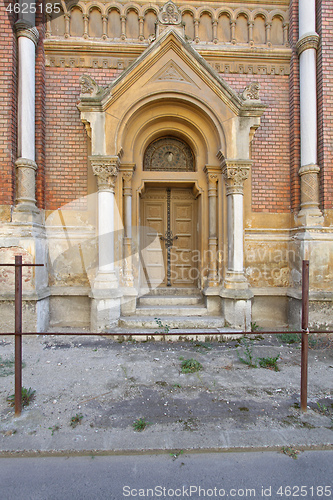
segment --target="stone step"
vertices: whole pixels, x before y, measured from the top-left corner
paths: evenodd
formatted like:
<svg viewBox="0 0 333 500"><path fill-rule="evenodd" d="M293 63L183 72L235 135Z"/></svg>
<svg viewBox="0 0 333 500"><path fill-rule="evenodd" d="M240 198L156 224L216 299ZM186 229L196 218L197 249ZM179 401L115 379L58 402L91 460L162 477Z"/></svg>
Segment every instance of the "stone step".
<svg viewBox="0 0 333 500"><path fill-rule="evenodd" d="M224 328L225 325L224 318L220 316L205 316L201 317L195 316L158 316L164 326L166 324L169 328L176 329L191 329L195 330L202 329L219 329ZM129 316L127 317L120 317L119 323L119 327L130 329L134 331L137 329L144 328L155 329L156 332L161 330L152 316Z"/></svg>
<svg viewBox="0 0 333 500"><path fill-rule="evenodd" d="M207 315L208 311L204 305L200 306L181 306L179 307L167 305L160 305L158 306L152 306L138 307L136 310L136 316L152 316L156 317L165 316L199 316L199 317Z"/></svg>
<svg viewBox="0 0 333 500"><path fill-rule="evenodd" d="M187 306L203 304L203 298L201 295L189 296L191 295L183 296L177 296L171 295L167 296L147 295L146 296L140 297L138 301L138 307L151 306Z"/></svg>

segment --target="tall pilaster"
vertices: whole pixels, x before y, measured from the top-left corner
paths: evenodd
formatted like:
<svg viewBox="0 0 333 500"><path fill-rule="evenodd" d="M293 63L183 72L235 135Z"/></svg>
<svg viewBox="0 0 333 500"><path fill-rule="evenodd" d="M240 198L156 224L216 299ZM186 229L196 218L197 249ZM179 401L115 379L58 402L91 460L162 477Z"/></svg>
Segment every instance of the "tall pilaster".
<svg viewBox="0 0 333 500"><path fill-rule="evenodd" d="M123 181L123 197L124 219L124 256L123 277L124 285L128 287L133 287L134 283L132 264L132 179L135 168L135 164L128 165L122 165L121 169Z"/></svg>
<svg viewBox="0 0 333 500"><path fill-rule="evenodd" d="M16 194L15 207L13 217L14 221L29 222L39 221L39 211L36 206L35 189L35 178L37 167L35 160L35 53L39 35L37 29L28 20L20 19L15 24L16 35L18 39L18 157L15 163L16 169Z"/></svg>
<svg viewBox="0 0 333 500"><path fill-rule="evenodd" d="M300 124L301 146L301 166L299 172L301 180L301 209L298 215L298 221L300 225L305 226L321 225L323 222L323 217L319 207L319 173L320 169L317 163L317 101L316 78L316 53L319 42L319 36L316 32L316 9L315 0L303 0L299 2L299 38L296 48L299 56L300 74Z"/></svg>
<svg viewBox="0 0 333 500"><path fill-rule="evenodd" d="M207 176L208 188L209 219L209 239L208 243L209 249L209 269L207 287L215 287L219 285L219 280L217 266L218 239L217 234L217 197L218 193L217 188L219 176L221 171L221 167L210 166L206 165L204 170Z"/></svg>

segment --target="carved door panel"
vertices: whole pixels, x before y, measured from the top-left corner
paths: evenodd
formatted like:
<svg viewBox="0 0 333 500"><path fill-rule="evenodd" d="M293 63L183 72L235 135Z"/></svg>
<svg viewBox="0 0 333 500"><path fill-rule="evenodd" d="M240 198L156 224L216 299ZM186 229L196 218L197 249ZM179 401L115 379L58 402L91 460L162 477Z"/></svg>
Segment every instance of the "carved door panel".
<svg viewBox="0 0 333 500"><path fill-rule="evenodd" d="M195 202L191 189L169 188L150 188L144 193L142 201L142 224L145 228L141 242L142 266L142 273L141 285L153 288L158 286L191 287L197 286L198 278L196 244L197 240Z"/></svg>
<svg viewBox="0 0 333 500"><path fill-rule="evenodd" d="M160 240L160 236L164 234L165 221L166 217L166 200L161 195L160 199L150 199L149 195L142 201L143 221L142 225L144 226L142 233L141 250L141 259L142 269L141 284L150 288L155 288L158 286L166 286L166 252L165 247Z"/></svg>
<svg viewBox="0 0 333 500"><path fill-rule="evenodd" d="M173 229L173 234L178 237L173 242L171 263L172 285L179 287L192 287L197 285L198 279L197 257L196 246L197 235L196 226L195 201L190 190L179 190L175 189L171 191L171 226Z"/></svg>

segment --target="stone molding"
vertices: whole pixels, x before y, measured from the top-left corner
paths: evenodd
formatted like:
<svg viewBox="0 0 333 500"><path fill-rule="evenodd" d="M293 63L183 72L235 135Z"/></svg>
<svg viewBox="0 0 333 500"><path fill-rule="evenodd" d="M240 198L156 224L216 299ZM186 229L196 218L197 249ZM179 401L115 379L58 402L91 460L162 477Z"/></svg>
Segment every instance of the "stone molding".
<svg viewBox="0 0 333 500"><path fill-rule="evenodd" d="M311 164L307 165L301 166L298 173L300 177L305 174L312 173L317 174L320 172L320 168L318 165L314 164Z"/></svg>
<svg viewBox="0 0 333 500"><path fill-rule="evenodd" d="M36 47L37 46L39 38L39 34L37 28L31 25L32 24L27 21L23 20L18 20L14 25L16 33L17 38L21 37L25 37L28 38L33 41Z"/></svg>
<svg viewBox="0 0 333 500"><path fill-rule="evenodd" d="M63 40L53 40L47 39L44 43L46 58L45 63L47 67L112 69L123 70L128 68L142 53L150 45L145 43L137 44L101 42ZM288 48L281 48L261 49L259 53L254 53L252 48L241 48L233 46L225 46L218 49L214 44L214 50L210 50L208 45L195 44L195 49L218 73L225 74L276 75L290 75L290 62L292 51Z"/></svg>
<svg viewBox="0 0 333 500"><path fill-rule="evenodd" d="M320 39L319 35L316 33L310 33L303 35L298 41L296 45L296 50L299 57L304 51L309 49L313 49L317 50L319 45Z"/></svg>
<svg viewBox="0 0 333 500"><path fill-rule="evenodd" d="M97 177L98 191L109 191L113 193L115 188L115 184L119 171L119 165L120 161L118 156L109 156L95 155L89 157L90 162L93 170L94 175Z"/></svg>
<svg viewBox="0 0 333 500"><path fill-rule="evenodd" d="M226 195L237 194L243 194L245 180L248 178L252 162L251 160L224 160L222 166L222 172L226 185Z"/></svg>

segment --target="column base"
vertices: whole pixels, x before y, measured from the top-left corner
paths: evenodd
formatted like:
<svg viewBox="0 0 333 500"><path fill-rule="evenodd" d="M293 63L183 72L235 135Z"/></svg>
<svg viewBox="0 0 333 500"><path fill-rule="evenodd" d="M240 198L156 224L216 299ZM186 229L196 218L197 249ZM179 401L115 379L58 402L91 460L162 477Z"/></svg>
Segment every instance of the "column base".
<svg viewBox="0 0 333 500"><path fill-rule="evenodd" d="M226 326L228 326L246 331L251 331L252 303L253 293L249 290L231 290L225 289L220 292L221 299L222 297L223 303L222 307Z"/></svg>
<svg viewBox="0 0 333 500"><path fill-rule="evenodd" d="M110 272L98 271L94 281L93 288L93 290L104 291L110 290L118 288L118 281L115 272L113 271Z"/></svg>
<svg viewBox="0 0 333 500"><path fill-rule="evenodd" d="M91 293L91 322L90 320L91 331L97 333L106 332L113 326L117 326L120 316L120 309L121 297L122 295L119 289L96 289L94 288Z"/></svg>
<svg viewBox="0 0 333 500"><path fill-rule="evenodd" d="M297 216L296 221L297 226L307 227L308 226L322 226L324 223L324 218L319 208L313 208L307 208L301 209Z"/></svg>
<svg viewBox="0 0 333 500"><path fill-rule="evenodd" d="M217 286L213 287L209 287L205 288L202 292L205 297L206 306L209 314L211 315L218 316L222 314L221 298L220 295L221 288Z"/></svg>
<svg viewBox="0 0 333 500"><path fill-rule="evenodd" d="M243 272L239 272L227 270L224 281L224 287L225 289L236 290L245 290L249 288L249 285L247 280Z"/></svg>
<svg viewBox="0 0 333 500"><path fill-rule="evenodd" d="M138 292L134 287L123 287L122 290L121 308L121 312L122 316L129 316L135 314L136 308L136 304L137 300Z"/></svg>
<svg viewBox="0 0 333 500"><path fill-rule="evenodd" d="M29 223L33 223L42 224L42 218L40 210L34 205L29 203L20 203L14 207L12 217L12 221L15 222Z"/></svg>

